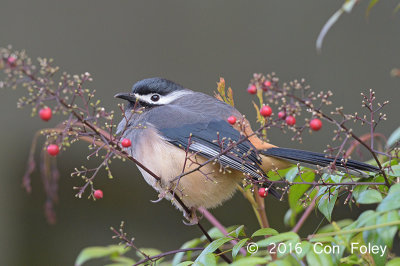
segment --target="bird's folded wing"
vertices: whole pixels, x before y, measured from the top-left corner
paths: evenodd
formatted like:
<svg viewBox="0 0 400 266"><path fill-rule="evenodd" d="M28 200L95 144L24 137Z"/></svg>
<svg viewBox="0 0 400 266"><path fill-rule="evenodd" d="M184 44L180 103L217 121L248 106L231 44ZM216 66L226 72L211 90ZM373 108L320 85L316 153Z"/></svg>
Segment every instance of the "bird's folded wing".
<svg viewBox="0 0 400 266"><path fill-rule="evenodd" d="M223 120L211 120L213 121L190 124L186 124L180 127L158 129L163 136L165 140L183 149L188 149L192 152L195 152L209 159L219 155L223 151L230 147L235 146L227 152L217 158L217 160L222 166L231 168L245 173L253 177L258 178L262 176L263 172L260 166L260 159L253 145L247 140L242 140L244 137L228 123Z"/></svg>

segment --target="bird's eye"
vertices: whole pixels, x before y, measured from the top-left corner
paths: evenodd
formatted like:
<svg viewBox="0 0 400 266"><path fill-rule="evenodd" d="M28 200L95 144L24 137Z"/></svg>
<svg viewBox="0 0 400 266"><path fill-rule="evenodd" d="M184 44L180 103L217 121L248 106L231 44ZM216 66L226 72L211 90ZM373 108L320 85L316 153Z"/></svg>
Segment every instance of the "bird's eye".
<svg viewBox="0 0 400 266"><path fill-rule="evenodd" d="M151 96L151 100L154 102L156 102L160 99L160 95L156 94L155 94Z"/></svg>

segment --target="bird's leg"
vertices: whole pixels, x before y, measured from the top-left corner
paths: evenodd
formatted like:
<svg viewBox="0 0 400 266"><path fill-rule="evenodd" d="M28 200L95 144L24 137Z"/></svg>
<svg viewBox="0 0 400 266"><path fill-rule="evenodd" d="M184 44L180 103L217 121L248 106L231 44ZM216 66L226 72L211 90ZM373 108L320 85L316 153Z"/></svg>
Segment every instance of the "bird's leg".
<svg viewBox="0 0 400 266"><path fill-rule="evenodd" d="M190 209L190 213L184 213L184 216L188 221L189 222L183 221L185 225L193 225L198 224L199 220L203 217L198 217L196 212L197 210L197 208L195 207L191 207Z"/></svg>

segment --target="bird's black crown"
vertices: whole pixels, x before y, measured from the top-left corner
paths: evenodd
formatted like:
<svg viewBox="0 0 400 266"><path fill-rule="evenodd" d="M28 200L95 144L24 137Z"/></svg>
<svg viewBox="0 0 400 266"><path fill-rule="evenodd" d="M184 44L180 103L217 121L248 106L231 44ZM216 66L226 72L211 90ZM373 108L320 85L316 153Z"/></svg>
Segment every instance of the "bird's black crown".
<svg viewBox="0 0 400 266"><path fill-rule="evenodd" d="M162 95L166 95L174 91L181 90L185 89L183 87L169 80L161 78L155 77L157 78L150 78L141 80L134 84L132 89L132 93L136 93L140 95L145 95L153 93L156 93Z"/></svg>

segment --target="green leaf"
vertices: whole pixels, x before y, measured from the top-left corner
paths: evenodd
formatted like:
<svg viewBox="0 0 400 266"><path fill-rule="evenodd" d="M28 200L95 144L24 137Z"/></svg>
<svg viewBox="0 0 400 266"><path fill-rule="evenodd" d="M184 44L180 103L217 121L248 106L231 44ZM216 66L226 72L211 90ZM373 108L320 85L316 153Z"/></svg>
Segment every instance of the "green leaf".
<svg viewBox="0 0 400 266"><path fill-rule="evenodd" d="M115 263L108 264L104 266L130 266L136 263L135 262L133 259L126 257L122 256L120 257L110 259Z"/></svg>
<svg viewBox="0 0 400 266"><path fill-rule="evenodd" d="M386 146L389 148L390 147L396 143L396 142L400 140L400 127L398 127L390 136L388 139ZM398 7L400 8L400 3ZM397 7L396 8L397 10Z"/></svg>
<svg viewBox="0 0 400 266"><path fill-rule="evenodd" d="M278 233L275 229L269 228L263 228L259 229L253 233L251 237L254 238L252 237L260 236L273 235L277 235Z"/></svg>
<svg viewBox="0 0 400 266"><path fill-rule="evenodd" d="M283 169L275 171L269 171L267 174L269 180L273 180L274 181L279 180L286 176L287 172L293 168L297 168L297 166L294 166L294 167Z"/></svg>
<svg viewBox="0 0 400 266"><path fill-rule="evenodd" d="M301 241L299 247L301 248L296 251L296 245L295 248L295 253L299 260L302 260L306 255L309 251L311 247L311 245L310 243L306 241ZM297 251L301 250L301 252L299 252Z"/></svg>
<svg viewBox="0 0 400 266"><path fill-rule="evenodd" d="M212 239L216 239L221 238L226 236L216 227L212 227L208 232L208 233ZM226 228L227 233L237 229L240 225L233 225ZM206 237L203 235L200 239L203 241L207 241Z"/></svg>
<svg viewBox="0 0 400 266"><path fill-rule="evenodd" d="M232 252L232 257L235 258L240 250L243 246L249 239L250 238L245 238L241 240L233 247Z"/></svg>
<svg viewBox="0 0 400 266"><path fill-rule="evenodd" d="M116 266L117 264L121 266L123 265L125 266L129 266L135 264L135 261L132 259L127 257L121 256L115 258L111 258L112 261L116 263L111 264L109 265L113 265Z"/></svg>
<svg viewBox="0 0 400 266"><path fill-rule="evenodd" d="M217 265L216 263L216 259L214 254L213 253L210 253L206 254L200 257L200 260L197 262L204 264L202 265L211 266Z"/></svg>
<svg viewBox="0 0 400 266"><path fill-rule="evenodd" d="M377 211L388 211L400 208L400 192L399 194L400 188L400 183L397 183L391 187L388 194L382 201L379 205L377 209Z"/></svg>
<svg viewBox="0 0 400 266"><path fill-rule="evenodd" d="M75 266L79 266L88 261L94 259L100 258L109 257L113 255L118 256L123 254L129 250L129 248L125 248L124 246L114 245L104 247L100 246L88 247L83 249L78 256L75 262Z"/></svg>
<svg viewBox="0 0 400 266"><path fill-rule="evenodd" d="M340 183L342 180L344 176L342 175L331 175L329 176L331 180L335 183Z"/></svg>
<svg viewBox="0 0 400 266"><path fill-rule="evenodd" d="M232 240L232 238L228 237L222 237L224 238L220 238L216 240L215 240L208 245L202 252L195 261L195 262L199 262L201 258L201 257L205 255L213 252L219 248L221 246L227 242Z"/></svg>
<svg viewBox="0 0 400 266"><path fill-rule="evenodd" d="M391 186L389 192L387 193L392 194L396 194L400 192L400 183L397 183Z"/></svg>
<svg viewBox="0 0 400 266"><path fill-rule="evenodd" d="M363 238L366 245L370 244L371 245L381 246L381 247L385 246L385 245L376 230L373 230L369 231L364 231L363 234ZM371 255L376 265L384 265L388 253L388 249L387 247L383 256L381 256L381 253L375 254L371 252Z"/></svg>
<svg viewBox="0 0 400 266"><path fill-rule="evenodd" d="M354 223L356 226L356 228L359 228L364 226L369 223L371 222L369 221L376 219L377 216L381 214L372 210L368 210L361 213L361 214ZM352 229L347 227L345 228L343 228L343 230L348 229Z"/></svg>
<svg viewBox="0 0 400 266"><path fill-rule="evenodd" d="M233 231L232 231L227 235L231 236L236 237L236 238L240 236L245 236L244 229L244 225L242 225L240 226Z"/></svg>
<svg viewBox="0 0 400 266"><path fill-rule="evenodd" d="M295 209L300 206L299 201L299 200L307 190L310 186L311 185L301 184L295 184L290 187L289 194L289 202L291 209ZM306 172L301 175L301 176L302 177L298 176L294 179L296 182L311 182L313 181L315 177L315 173L313 172ZM302 207L299 208L302 209Z"/></svg>
<svg viewBox="0 0 400 266"><path fill-rule="evenodd" d="M381 227L376 229L377 233L384 243L390 249L392 248L393 240L398 228L397 226L393 226L389 227ZM376 222L377 226L379 224L383 224L399 220L399 216L397 211L392 211L383 214L377 217Z"/></svg>
<svg viewBox="0 0 400 266"><path fill-rule="evenodd" d="M378 203L382 201L382 195L378 191L373 189L369 189L362 192L360 194L358 198L357 203L364 204L369 204Z"/></svg>
<svg viewBox="0 0 400 266"><path fill-rule="evenodd" d="M336 242L336 241L333 237L329 236L324 236L326 237L314 237L310 239L310 242L316 243L317 242L325 243Z"/></svg>
<svg viewBox="0 0 400 266"><path fill-rule="evenodd" d="M196 247L202 242L200 238L196 238L194 239L193 239L184 243L181 247L181 249L192 248ZM172 264L172 265L176 265L181 262L182 259L185 254L184 252L178 252L180 253L176 253L173 259Z"/></svg>
<svg viewBox="0 0 400 266"><path fill-rule="evenodd" d="M268 264L270 266L293 266L293 264L291 262L283 260L276 260ZM294 265L296 265L295 263Z"/></svg>
<svg viewBox="0 0 400 266"><path fill-rule="evenodd" d="M385 266L396 266L400 265L400 259L399 257L395 257L397 258L394 258L391 260L387 262Z"/></svg>
<svg viewBox="0 0 400 266"><path fill-rule="evenodd" d="M292 210L289 222L290 222L290 225L294 224L295 222L296 215L301 212L304 208L304 207L301 203L300 199L302 198L304 194L310 187L310 185L304 184L296 184L291 186L288 195L290 209ZM294 170L290 175L290 170L288 173L289 178L294 180L294 182L311 182L313 181L315 177L315 173L313 171L309 171L305 172L300 176L297 175L297 169L298 168L294 168L295 172ZM295 177L291 177L292 174Z"/></svg>
<svg viewBox="0 0 400 266"><path fill-rule="evenodd" d="M238 260L229 265L234 266L253 266L261 264L265 264L269 261L265 258L257 257L245 257Z"/></svg>
<svg viewBox="0 0 400 266"><path fill-rule="evenodd" d="M140 252L141 251L145 254L151 257L151 256L155 256L162 253L160 250L152 248L140 248ZM142 259L144 259L145 258L143 254L142 254L138 251L136 251L137 256L141 258Z"/></svg>
<svg viewBox="0 0 400 266"><path fill-rule="evenodd" d="M315 245L314 247L310 249L311 250L307 253L306 257L308 265L322 265L326 266L333 265L332 257L331 254L328 254L324 252L322 247L319 245ZM315 253L314 251L315 249Z"/></svg>
<svg viewBox="0 0 400 266"><path fill-rule="evenodd" d="M296 167L291 168L288 172L287 172L285 177L289 182L293 182L296 177L297 177L298 173L298 168Z"/></svg>
<svg viewBox="0 0 400 266"><path fill-rule="evenodd" d="M400 175L400 165L393 165L392 167L391 165L391 170L389 171L390 170L386 170L386 173L391 176L399 177Z"/></svg>
<svg viewBox="0 0 400 266"><path fill-rule="evenodd" d="M188 266L194 264L194 262L192 261L186 261L182 262L176 265L177 266ZM173 265L175 265L174 263Z"/></svg>
<svg viewBox="0 0 400 266"><path fill-rule="evenodd" d="M318 204L318 208L320 212L324 215L329 222L331 221L331 217L334 206L338 196L338 194L336 190L335 191L331 193L330 198L328 192L327 194L322 196L319 201Z"/></svg>
<svg viewBox="0 0 400 266"><path fill-rule="evenodd" d="M320 228L317 232L319 234L324 233L331 232L335 231L335 227L331 224L328 224ZM345 219L336 222L336 226L343 228L353 223L353 220L349 219Z"/></svg>
<svg viewBox="0 0 400 266"><path fill-rule="evenodd" d="M356 201L359 197L361 193L368 189L368 185L357 185L354 189L352 195Z"/></svg>
<svg viewBox="0 0 400 266"><path fill-rule="evenodd" d="M258 241L257 244L260 247L266 247L273 243L283 242L288 240L300 242L300 238L296 233L292 232L286 232L273 236L269 237L269 238Z"/></svg>
<svg viewBox="0 0 400 266"><path fill-rule="evenodd" d="M288 209L285 215L284 216L284 223L285 225L293 227L295 223L295 218L296 216L292 209Z"/></svg>

